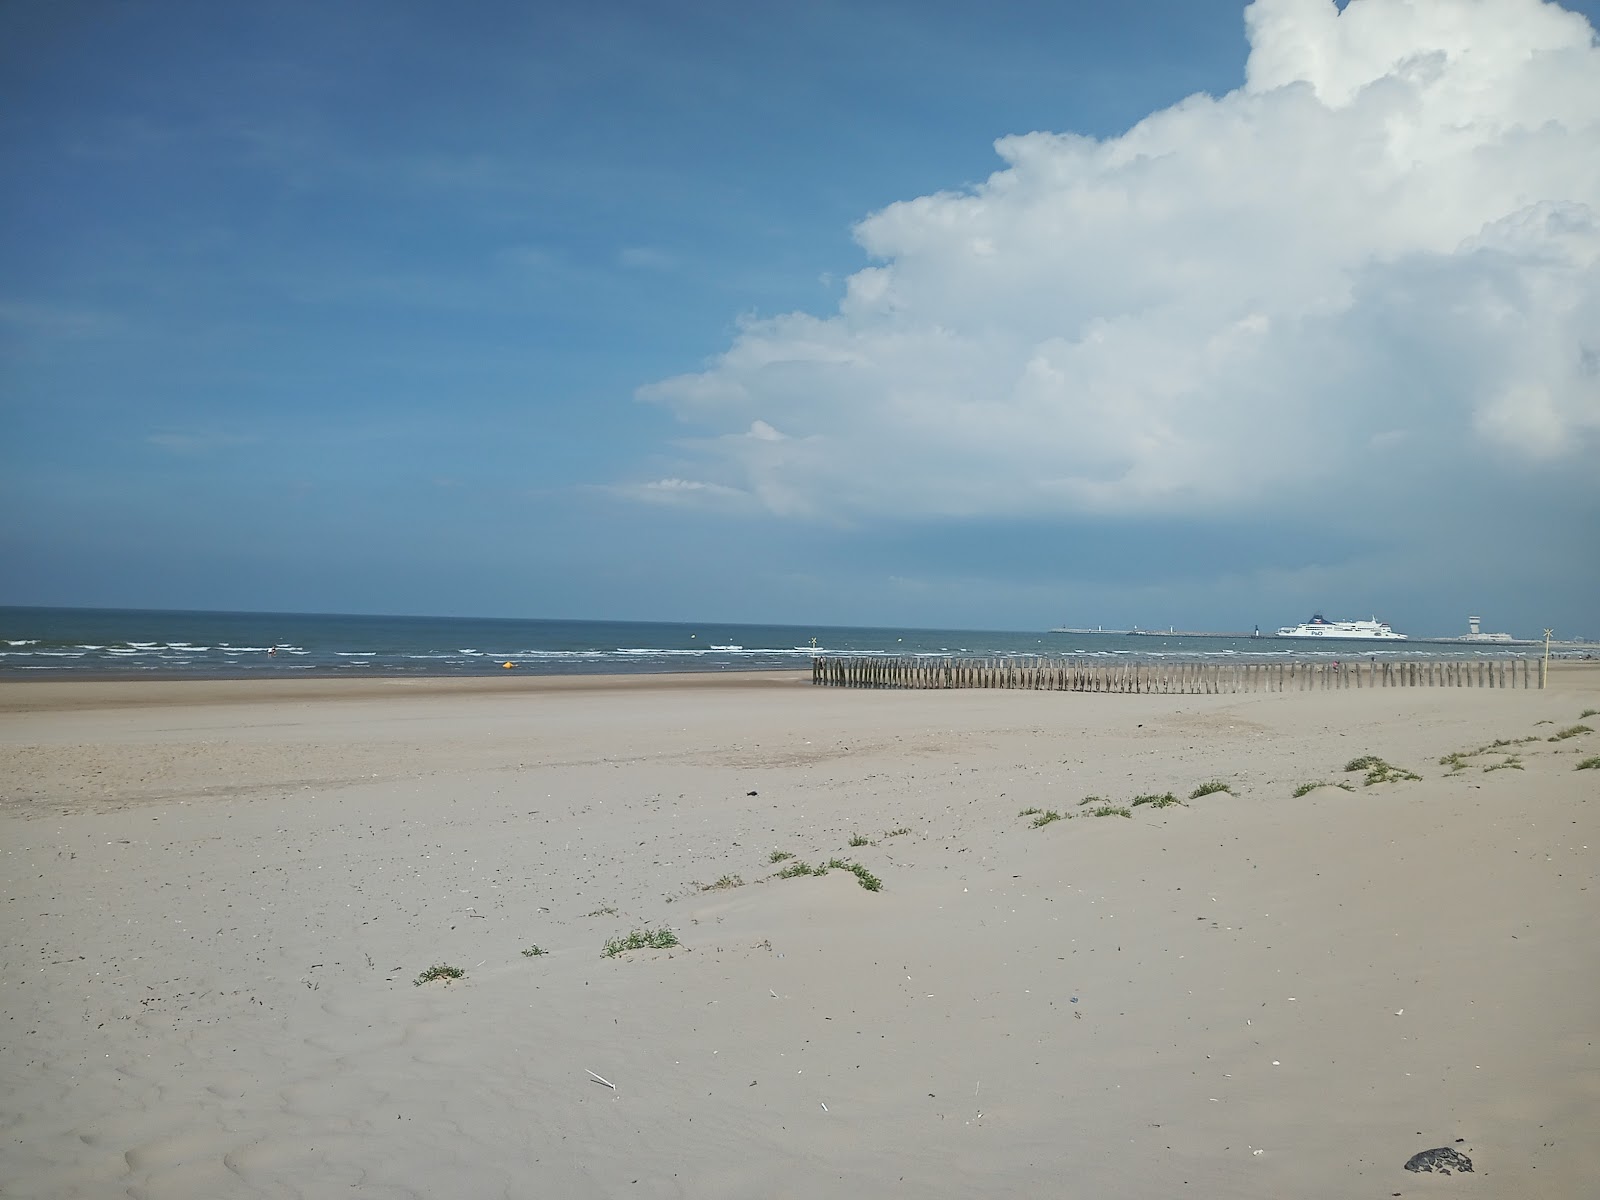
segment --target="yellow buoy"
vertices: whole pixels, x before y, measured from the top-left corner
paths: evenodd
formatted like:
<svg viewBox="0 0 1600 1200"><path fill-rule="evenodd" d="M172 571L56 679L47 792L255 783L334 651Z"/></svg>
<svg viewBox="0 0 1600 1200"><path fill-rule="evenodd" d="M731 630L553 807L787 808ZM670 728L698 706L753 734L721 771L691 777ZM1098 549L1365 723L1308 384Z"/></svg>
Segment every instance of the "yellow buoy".
<svg viewBox="0 0 1600 1200"><path fill-rule="evenodd" d="M504 669L513 669L515 665L512 661L507 661L502 664Z"/></svg>

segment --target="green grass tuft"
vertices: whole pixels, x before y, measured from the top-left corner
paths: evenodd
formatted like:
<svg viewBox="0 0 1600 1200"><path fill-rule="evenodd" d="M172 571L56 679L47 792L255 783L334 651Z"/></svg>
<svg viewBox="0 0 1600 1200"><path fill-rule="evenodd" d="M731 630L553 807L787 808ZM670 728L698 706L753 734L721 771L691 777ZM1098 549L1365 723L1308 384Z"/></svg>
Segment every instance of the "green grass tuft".
<svg viewBox="0 0 1600 1200"><path fill-rule="evenodd" d="M420 987L427 983L438 979L455 980L464 977L466 971L457 967L446 965L435 965L422 972L414 981L414 986Z"/></svg>
<svg viewBox="0 0 1600 1200"><path fill-rule="evenodd" d="M1183 804L1172 792L1161 794L1149 794L1141 795L1133 799L1131 804L1134 808L1143 805L1149 805L1155 808L1164 808L1169 806Z"/></svg>
<svg viewBox="0 0 1600 1200"><path fill-rule="evenodd" d="M774 864L794 858L793 854L787 851L773 850L769 856L768 862Z"/></svg>
<svg viewBox="0 0 1600 1200"><path fill-rule="evenodd" d="M1069 818L1058 812L1051 810L1040 813L1038 809L1033 811L1039 813L1031 823L1033 828L1040 828L1051 823Z"/></svg>
<svg viewBox="0 0 1600 1200"><path fill-rule="evenodd" d="M537 945L534 945L522 950L521 954L526 957L534 957L546 955L549 952Z"/></svg>
<svg viewBox="0 0 1600 1200"><path fill-rule="evenodd" d="M867 837L858 833L852 836L849 840L848 845L852 847L857 847L866 846L871 844Z"/></svg>
<svg viewBox="0 0 1600 1200"><path fill-rule="evenodd" d="M1366 777L1363 781L1364 786L1397 781L1413 781L1420 780L1420 776L1406 769L1393 766L1377 756L1368 755L1352 760L1345 767L1346 772L1367 771Z"/></svg>
<svg viewBox="0 0 1600 1200"><path fill-rule="evenodd" d="M1587 757L1577 763L1575 769L1581 770L1586 769L1595 769L1600 768L1600 755Z"/></svg>
<svg viewBox="0 0 1600 1200"><path fill-rule="evenodd" d="M1439 764L1450 767L1452 772L1464 771L1470 764L1465 760L1473 755L1483 751L1475 751L1473 752L1454 752L1439 758Z"/></svg>
<svg viewBox="0 0 1600 1200"><path fill-rule="evenodd" d="M1231 785L1226 782L1218 780L1211 780L1200 785L1191 792L1190 799L1197 799L1204 796L1217 793L1225 793L1232 794Z"/></svg>
<svg viewBox="0 0 1600 1200"><path fill-rule="evenodd" d="M1505 761L1499 763L1487 765L1481 769L1485 772L1489 772L1507 769L1524 770L1524 765L1517 755L1508 755Z"/></svg>
<svg viewBox="0 0 1600 1200"><path fill-rule="evenodd" d="M1037 807L1030 807L1019 811L1018 818L1033 816L1045 811Z"/></svg>
<svg viewBox="0 0 1600 1200"><path fill-rule="evenodd" d="M885 838L900 836L909 834L913 831L908 827L900 827L886 832L882 835Z"/></svg>
<svg viewBox="0 0 1600 1200"><path fill-rule="evenodd" d="M1104 799L1097 795L1091 795L1085 797L1077 803L1080 808L1091 804L1101 804L1105 803Z"/></svg>
<svg viewBox="0 0 1600 1200"><path fill-rule="evenodd" d="M813 868L803 861L797 860L776 873L777 877L786 879L810 875L814 873ZM785 857L794 857L790 855Z"/></svg>
<svg viewBox="0 0 1600 1200"><path fill-rule="evenodd" d="M834 858L827 863L828 868L845 870L855 874L861 887L868 891L877 892L882 890L883 886L881 879L874 875L861 863Z"/></svg>
<svg viewBox="0 0 1600 1200"><path fill-rule="evenodd" d="M1589 708L1579 714L1579 720L1596 716L1600 716L1600 710Z"/></svg>
<svg viewBox="0 0 1600 1200"><path fill-rule="evenodd" d="M1334 787L1351 792L1355 791L1353 786L1346 782L1340 781L1334 782L1318 781L1305 783L1296 788L1292 795L1296 798L1300 798L1322 787Z"/></svg>
<svg viewBox="0 0 1600 1200"><path fill-rule="evenodd" d="M703 892L728 889L743 886L744 882L741 876L734 874L725 874L712 884L699 885L699 890Z"/></svg>
<svg viewBox="0 0 1600 1200"><path fill-rule="evenodd" d="M1092 810L1091 815L1098 817L1114 816L1131 817L1132 813L1128 807L1104 804Z"/></svg>
<svg viewBox="0 0 1600 1200"><path fill-rule="evenodd" d="M1579 723L1559 731L1545 740L1552 742L1566 740L1587 733L1593 733L1593 728Z"/></svg>
<svg viewBox="0 0 1600 1200"><path fill-rule="evenodd" d="M674 932L667 927L653 930L634 930L624 937L613 938L606 942L602 949L602 957L615 957L629 950L644 948L663 949L680 945L679 940Z"/></svg>

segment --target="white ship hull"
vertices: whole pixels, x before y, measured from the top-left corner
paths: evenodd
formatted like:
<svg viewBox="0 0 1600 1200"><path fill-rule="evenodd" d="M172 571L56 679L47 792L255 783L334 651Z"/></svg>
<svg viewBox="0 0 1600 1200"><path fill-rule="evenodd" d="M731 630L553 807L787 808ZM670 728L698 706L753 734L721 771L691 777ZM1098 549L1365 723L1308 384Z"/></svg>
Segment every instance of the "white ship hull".
<svg viewBox="0 0 1600 1200"><path fill-rule="evenodd" d="M1287 638L1330 641L1359 641L1363 642L1382 641L1408 641L1407 635L1397 633L1388 625L1375 620L1361 621L1328 621L1318 615L1309 622L1297 626L1280 628L1277 633L1278 638Z"/></svg>

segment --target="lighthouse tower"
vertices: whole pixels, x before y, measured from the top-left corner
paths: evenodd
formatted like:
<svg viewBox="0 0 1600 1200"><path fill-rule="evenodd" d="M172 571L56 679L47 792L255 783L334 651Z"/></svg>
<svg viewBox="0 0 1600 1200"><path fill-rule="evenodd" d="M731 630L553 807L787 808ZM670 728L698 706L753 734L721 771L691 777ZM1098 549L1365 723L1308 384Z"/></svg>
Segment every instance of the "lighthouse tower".
<svg viewBox="0 0 1600 1200"><path fill-rule="evenodd" d="M1480 617L1476 616L1468 616L1470 636L1477 637L1480 633Z"/></svg>

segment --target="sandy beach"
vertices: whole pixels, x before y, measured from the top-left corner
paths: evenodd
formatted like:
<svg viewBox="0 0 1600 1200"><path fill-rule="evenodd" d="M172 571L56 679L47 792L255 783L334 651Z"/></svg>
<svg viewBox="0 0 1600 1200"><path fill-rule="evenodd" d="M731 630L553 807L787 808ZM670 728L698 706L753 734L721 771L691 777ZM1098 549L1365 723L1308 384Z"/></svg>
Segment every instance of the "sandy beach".
<svg viewBox="0 0 1600 1200"><path fill-rule="evenodd" d="M1600 727L1600 670L1563 663L1546 691L1404 689L1226 696L814 690L806 673L644 679L0 683L0 894L4 899L0 1194L9 1197L1120 1197L1572 1197L1592 1193L1600 1173L1600 878L1600 769L1576 769L1600 750L1600 732L1550 739L1578 724ZM1472 1174L1407 1173L1410 1156L1442 1146L1470 1156ZM1345 764L1368 754L1421 777L1368 784ZM602 955L608 940L665 928L679 944ZM778 871L833 860L861 867L781 878ZM462 969L457 980L413 981L435 964Z"/></svg>

